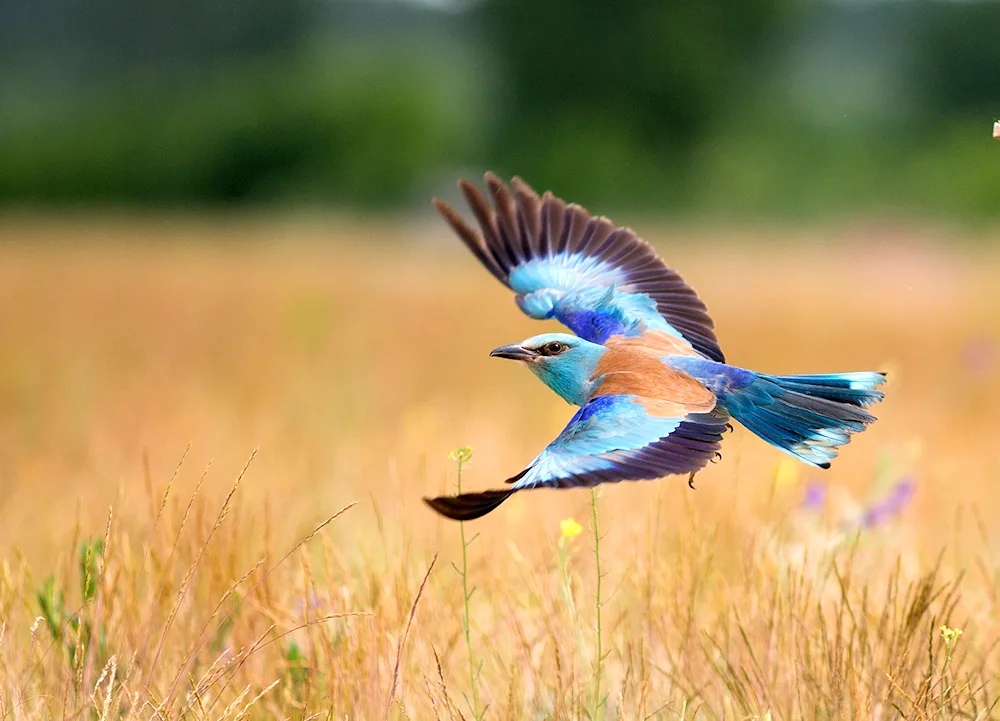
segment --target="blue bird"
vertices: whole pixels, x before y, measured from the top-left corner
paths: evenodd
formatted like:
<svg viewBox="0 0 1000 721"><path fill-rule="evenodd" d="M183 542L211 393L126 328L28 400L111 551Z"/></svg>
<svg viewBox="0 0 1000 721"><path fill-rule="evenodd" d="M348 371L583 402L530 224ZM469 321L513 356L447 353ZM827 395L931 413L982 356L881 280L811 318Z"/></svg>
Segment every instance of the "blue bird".
<svg viewBox="0 0 1000 721"><path fill-rule="evenodd" d="M767 375L727 364L706 307L694 292L636 233L547 193L540 198L527 184L515 177L509 187L489 172L485 177L490 199L465 179L458 184L480 227L475 230L451 206L435 198L435 207L487 270L515 293L516 304L532 319L557 319L577 335L550 332L492 350L491 356L520 361L563 399L579 408L563 431L524 470L507 480L508 488L424 499L436 512L455 520L471 520L489 513L516 492L536 488L592 487L602 483L653 479L678 474L693 475L716 457L732 417L766 442L812 466L827 469L841 446L876 419L864 409L883 399L884 373L864 372L805 375Z"/></svg>

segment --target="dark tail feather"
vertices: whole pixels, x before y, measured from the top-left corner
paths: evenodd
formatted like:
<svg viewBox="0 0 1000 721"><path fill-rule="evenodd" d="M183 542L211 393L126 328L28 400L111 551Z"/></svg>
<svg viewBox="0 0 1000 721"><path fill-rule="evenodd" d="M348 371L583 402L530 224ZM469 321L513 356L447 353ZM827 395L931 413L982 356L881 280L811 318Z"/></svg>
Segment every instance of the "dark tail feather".
<svg viewBox="0 0 1000 721"><path fill-rule="evenodd" d="M462 494L455 496L444 496L433 498L424 498L425 502L438 513L452 519L462 521L472 520L483 516L495 509L515 492L515 488L508 490L490 490L482 492Z"/></svg>
<svg viewBox="0 0 1000 721"><path fill-rule="evenodd" d="M812 465L826 469L837 454L839 447L849 442L851 434L860 432L876 418L863 409L882 400L885 394L877 388L886 380L883 373L862 372L838 374L788 376L772 376L757 374L749 385L720 397L720 403L733 417L762 439Z"/></svg>

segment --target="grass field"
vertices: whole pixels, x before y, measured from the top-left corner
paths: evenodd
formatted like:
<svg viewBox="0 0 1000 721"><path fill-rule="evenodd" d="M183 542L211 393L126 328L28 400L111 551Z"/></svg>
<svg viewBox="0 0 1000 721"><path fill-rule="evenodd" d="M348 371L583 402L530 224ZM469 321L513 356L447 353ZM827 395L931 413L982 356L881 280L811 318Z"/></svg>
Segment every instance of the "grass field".
<svg viewBox="0 0 1000 721"><path fill-rule="evenodd" d="M708 301L730 362L785 373L883 369L892 375L877 423L853 441L828 472L810 470L738 429L725 440L722 461L698 475L693 492L681 478L600 488L597 500L602 580L599 637L590 493L581 490L524 492L482 521L466 524L469 631L465 635L460 525L437 518L419 499L455 489L457 467L448 452L471 444L463 488L491 488L522 468L563 426L572 410L516 364L489 358L488 350L547 328L520 315L511 299L439 225L262 219L175 220L6 221L0 227L0 710L2 718L229 718L446 719L989 718L1000 715L1000 523L1000 236L971 243L948 232L874 225L811 233L655 228L646 234Z"/></svg>

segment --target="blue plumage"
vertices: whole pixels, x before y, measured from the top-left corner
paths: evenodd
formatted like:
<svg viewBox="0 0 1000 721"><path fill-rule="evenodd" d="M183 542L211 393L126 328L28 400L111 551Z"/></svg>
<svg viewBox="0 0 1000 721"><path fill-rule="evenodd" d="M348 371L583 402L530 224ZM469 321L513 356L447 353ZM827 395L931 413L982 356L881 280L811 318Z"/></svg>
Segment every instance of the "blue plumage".
<svg viewBox="0 0 1000 721"><path fill-rule="evenodd" d="M583 480L588 474L617 470L615 481L629 478L630 468L627 455L621 455L622 451L637 451L671 434L683 422L683 417L658 417L650 413L632 395L597 396L580 408L560 435L529 464L528 471L515 482L513 488L517 490L544 486L567 487L582 485L594 485Z"/></svg>
<svg viewBox="0 0 1000 721"><path fill-rule="evenodd" d="M882 400L884 394L875 388L884 381L884 375L873 373L847 374L818 376L771 376L759 373L750 384L736 392L725 393L718 396L718 404L755 434L784 451L814 466L827 469L838 453L839 447L848 443L850 435L861 431L876 419L865 408ZM820 377L822 381L809 381Z"/></svg>
<svg viewBox="0 0 1000 721"><path fill-rule="evenodd" d="M864 409L882 400L885 394L877 388L885 381L885 374L872 372L811 375L767 375L695 357L665 357L663 361L673 368L691 375L715 394L719 406L753 432L782 450L814 466L827 468L840 446L848 443L850 434L861 431L876 419Z"/></svg>
<svg viewBox="0 0 1000 721"><path fill-rule="evenodd" d="M598 364L607 350L604 346L562 333L548 333L532 337L513 347L519 350L525 348L544 348L552 343L559 343L564 349L557 354L558 358L546 356L553 359L546 362L541 361L528 363L528 368L550 388L570 404L584 406L591 397L594 389L594 378ZM493 351L493 355L504 357L504 346ZM525 358L514 358L521 360L533 360L530 355Z"/></svg>
<svg viewBox="0 0 1000 721"><path fill-rule="evenodd" d="M567 488L695 473L716 457L731 416L767 442L813 466L827 468L842 445L876 419L865 409L882 399L883 373L855 373L789 376L766 375L726 364L705 306L692 289L632 232L546 193L542 199L517 178L512 191L491 173L485 176L492 204L469 182L459 184L480 226L474 230L450 206L435 200L436 207L485 268L514 292L517 306L531 318L559 320L577 335L548 333L495 349L491 355L521 361L565 401L580 407L565 428L524 470L508 480L509 488L424 500L440 514L465 521L489 513L514 492L539 487Z"/></svg>
<svg viewBox="0 0 1000 721"><path fill-rule="evenodd" d="M637 292L629 280L629 275L609 266L595 256L566 252L534 259L513 269L507 282L516 295L515 300L523 312L535 319L557 319L579 336L599 344L616 335L637 336L648 330L660 330L680 337L681 333L659 313L656 302L648 292Z"/></svg>

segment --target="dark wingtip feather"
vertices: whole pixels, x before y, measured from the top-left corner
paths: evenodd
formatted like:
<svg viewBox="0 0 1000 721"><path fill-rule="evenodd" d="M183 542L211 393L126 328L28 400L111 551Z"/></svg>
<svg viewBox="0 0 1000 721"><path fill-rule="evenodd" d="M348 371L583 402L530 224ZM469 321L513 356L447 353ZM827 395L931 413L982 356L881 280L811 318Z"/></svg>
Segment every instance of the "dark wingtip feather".
<svg viewBox="0 0 1000 721"><path fill-rule="evenodd" d="M446 218L446 219L457 214L457 212L445 201L434 196L431 201L437 212Z"/></svg>
<svg viewBox="0 0 1000 721"><path fill-rule="evenodd" d="M424 498L425 503L438 513L448 518L461 521L474 520L487 514L496 508L515 492L515 488L510 490L492 490L476 493L461 494L456 496L442 496L434 498Z"/></svg>
<svg viewBox="0 0 1000 721"><path fill-rule="evenodd" d="M494 276L502 282L506 282L506 272L490 254L488 248L481 235L467 223L457 211L444 201L433 197L432 203L438 212L477 258Z"/></svg>
<svg viewBox="0 0 1000 721"><path fill-rule="evenodd" d="M516 193L523 193L528 196L534 197L535 199L539 198L538 193L526 182L520 176L514 176L511 181L511 185Z"/></svg>
<svg viewBox="0 0 1000 721"><path fill-rule="evenodd" d="M470 237L474 237L478 234L468 225L457 211L445 201L435 197L431 201L437 211L465 241Z"/></svg>
<svg viewBox="0 0 1000 721"><path fill-rule="evenodd" d="M458 180L458 186L477 219L488 242L496 242L495 224L493 218L493 211L488 201L473 182L466 179Z"/></svg>
<svg viewBox="0 0 1000 721"><path fill-rule="evenodd" d="M478 189L475 184L471 181L464 178L460 178L457 182L457 186L464 194L469 193L479 193Z"/></svg>
<svg viewBox="0 0 1000 721"><path fill-rule="evenodd" d="M521 471L517 474L512 477L505 480L505 483L511 484L515 483L525 476L531 468L531 465Z"/></svg>

